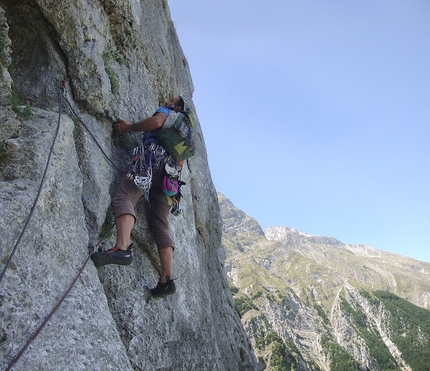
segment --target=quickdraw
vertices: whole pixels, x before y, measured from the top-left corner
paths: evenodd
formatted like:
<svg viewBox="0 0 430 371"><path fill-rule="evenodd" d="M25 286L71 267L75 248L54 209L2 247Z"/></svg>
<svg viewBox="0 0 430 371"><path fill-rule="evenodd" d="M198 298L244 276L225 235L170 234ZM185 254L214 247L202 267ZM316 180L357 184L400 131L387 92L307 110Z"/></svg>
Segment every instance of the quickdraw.
<svg viewBox="0 0 430 371"><path fill-rule="evenodd" d="M167 151L162 146L154 142L149 143L144 143L138 147L135 148L133 152L133 158L129 167L129 171L126 176L129 180L133 180L137 187L143 190L145 194L149 193L152 183L153 171L158 172L163 163L165 162L168 157Z"/></svg>

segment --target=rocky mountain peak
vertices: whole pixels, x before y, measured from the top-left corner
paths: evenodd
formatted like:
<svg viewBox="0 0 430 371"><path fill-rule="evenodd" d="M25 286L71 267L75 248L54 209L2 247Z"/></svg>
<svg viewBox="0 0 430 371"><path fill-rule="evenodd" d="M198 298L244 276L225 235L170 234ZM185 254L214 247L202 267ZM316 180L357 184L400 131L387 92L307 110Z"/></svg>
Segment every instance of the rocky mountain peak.
<svg viewBox="0 0 430 371"><path fill-rule="evenodd" d="M294 246L307 243L319 244L337 246L341 246L345 244L336 239L332 237L318 236L314 236L301 231L299 231L294 228L289 228L285 226L280 226L278 227L270 227L264 230L264 233L267 239L277 241L287 246Z"/></svg>
<svg viewBox="0 0 430 371"><path fill-rule="evenodd" d="M222 215L223 225L223 232L230 234L239 234L246 233L251 235L264 236L264 232L258 222L253 218L247 215L241 210L237 209L230 200L220 193L218 193L218 198Z"/></svg>

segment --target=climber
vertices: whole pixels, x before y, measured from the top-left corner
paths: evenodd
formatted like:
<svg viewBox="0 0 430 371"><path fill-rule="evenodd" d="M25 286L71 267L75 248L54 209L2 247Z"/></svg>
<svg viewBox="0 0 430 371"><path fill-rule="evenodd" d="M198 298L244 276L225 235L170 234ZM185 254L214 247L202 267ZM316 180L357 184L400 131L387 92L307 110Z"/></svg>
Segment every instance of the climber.
<svg viewBox="0 0 430 371"><path fill-rule="evenodd" d="M157 109L153 116L132 124L120 118L113 126L114 130L120 134L132 132L147 132L142 145L134 154L134 164L140 163L139 169L134 168L122 180L118 190L112 200L112 205L116 223L117 235L116 246L104 252L95 252L91 257L96 266L111 264L129 265L133 261L131 238L131 232L136 220L136 216L134 208L140 197L147 191L150 206L149 217L149 225L157 246L161 267L160 278L157 285L150 291L154 297L163 297L173 294L176 290L173 278L172 267L174 244L170 234L168 217L172 204L172 198L163 193L162 186L165 170L165 165L168 160L169 165L180 172L184 161L174 161L160 144L156 140L153 134L154 130L161 129L165 124L168 117L183 110L185 105L182 97L178 96Z"/></svg>

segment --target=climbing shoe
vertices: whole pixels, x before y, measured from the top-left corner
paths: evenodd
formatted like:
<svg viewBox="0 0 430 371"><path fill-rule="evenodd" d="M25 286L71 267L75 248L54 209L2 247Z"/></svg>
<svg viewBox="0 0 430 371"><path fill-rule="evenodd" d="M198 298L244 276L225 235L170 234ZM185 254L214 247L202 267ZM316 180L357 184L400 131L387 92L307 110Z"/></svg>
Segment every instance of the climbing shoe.
<svg viewBox="0 0 430 371"><path fill-rule="evenodd" d="M169 295L174 294L176 290L174 282L170 278L169 276L166 276L166 282L162 283L159 281L156 287L150 290L153 297L163 298Z"/></svg>
<svg viewBox="0 0 430 371"><path fill-rule="evenodd" d="M96 252L91 255L91 259L92 259L96 267L100 267L108 264L129 265L132 263L133 259L132 250L133 244L130 244L127 250L122 250L117 247L116 246L106 251L102 252Z"/></svg>

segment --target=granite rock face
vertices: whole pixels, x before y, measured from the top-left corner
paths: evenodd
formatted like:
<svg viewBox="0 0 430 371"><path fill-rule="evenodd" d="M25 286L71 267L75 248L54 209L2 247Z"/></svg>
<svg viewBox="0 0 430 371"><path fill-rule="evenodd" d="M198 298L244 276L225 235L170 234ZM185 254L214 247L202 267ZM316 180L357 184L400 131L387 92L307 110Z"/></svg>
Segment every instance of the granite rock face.
<svg viewBox="0 0 430 371"><path fill-rule="evenodd" d="M256 368L255 356L234 306L224 267L225 254L221 245L221 220L217 197L211 178L200 123L196 129L197 155L187 161L182 177L186 184L181 204L183 211L178 217L171 216L171 230L175 242L174 273L178 277L176 294L164 299L151 299L148 289L158 281L159 264L155 246L147 222L148 206L143 198L137 206L138 218L132 237L135 247L132 266L107 266L97 269L88 258L88 246L97 242L100 232L112 223L110 200L126 168L132 146L139 141L137 136L118 137L111 130L112 121L121 116L131 122L150 116L160 103L179 93L192 97L193 89L189 68L177 38L166 0L79 0L71 1L35 0L0 0L1 73L0 99L0 223L2 242L0 246L1 269L4 273L0 283L0 370L7 369L66 291L84 266L82 273L63 302L13 366L14 370L251 370ZM113 244L116 236L111 234L103 244L107 248ZM64 96L61 89L62 80L66 79Z"/></svg>

